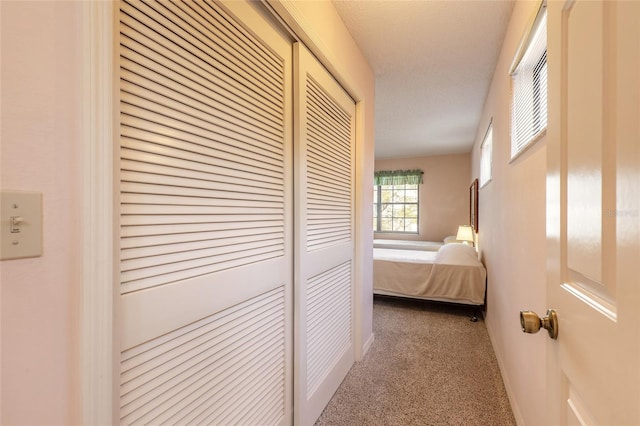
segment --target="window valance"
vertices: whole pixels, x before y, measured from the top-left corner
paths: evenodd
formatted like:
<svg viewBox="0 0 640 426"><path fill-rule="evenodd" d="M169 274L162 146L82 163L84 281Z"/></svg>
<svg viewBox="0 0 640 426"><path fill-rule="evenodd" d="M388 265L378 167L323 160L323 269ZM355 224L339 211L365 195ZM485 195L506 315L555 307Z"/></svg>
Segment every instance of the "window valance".
<svg viewBox="0 0 640 426"><path fill-rule="evenodd" d="M405 184L414 185L423 183L423 171L419 169L412 170L379 171L374 172L374 185L401 185Z"/></svg>

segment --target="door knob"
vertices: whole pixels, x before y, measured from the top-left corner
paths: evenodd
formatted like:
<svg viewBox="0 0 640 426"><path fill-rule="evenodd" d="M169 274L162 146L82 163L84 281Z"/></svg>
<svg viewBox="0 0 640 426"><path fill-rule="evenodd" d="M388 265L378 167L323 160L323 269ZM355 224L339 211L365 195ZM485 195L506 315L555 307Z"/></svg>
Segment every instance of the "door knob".
<svg viewBox="0 0 640 426"><path fill-rule="evenodd" d="M549 309L545 317L541 319L535 312L529 311L520 311L520 320L523 332L528 333L537 333L542 327L548 331L549 337L555 340L558 336L558 319L556 311L552 309Z"/></svg>

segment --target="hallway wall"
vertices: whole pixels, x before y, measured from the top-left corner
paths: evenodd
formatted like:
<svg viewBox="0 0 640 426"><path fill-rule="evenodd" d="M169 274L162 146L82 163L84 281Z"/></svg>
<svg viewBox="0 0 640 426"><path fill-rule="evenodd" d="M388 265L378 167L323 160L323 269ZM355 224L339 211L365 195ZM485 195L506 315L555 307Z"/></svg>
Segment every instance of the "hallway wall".
<svg viewBox="0 0 640 426"><path fill-rule="evenodd" d="M39 191L43 193L43 256L37 258L0 261L1 321L1 425L78 424L77 412L78 318L78 302L82 259L78 254L81 246L81 162L82 144L80 128L81 74L81 2L1 2L1 72L2 104L1 189Z"/></svg>
<svg viewBox="0 0 640 426"><path fill-rule="evenodd" d="M519 310L529 309L542 314L546 311L546 136L541 139L515 160L510 161L510 81L509 70L527 23L537 11L539 2L518 1L515 6L485 104L472 153L472 179L479 176L480 147L489 124L493 117L493 179L479 190L479 222L478 245L481 257L486 266L488 278L486 323L500 366L516 419L520 425L546 425L545 410L546 367L545 362L546 334L527 335L520 331Z"/></svg>

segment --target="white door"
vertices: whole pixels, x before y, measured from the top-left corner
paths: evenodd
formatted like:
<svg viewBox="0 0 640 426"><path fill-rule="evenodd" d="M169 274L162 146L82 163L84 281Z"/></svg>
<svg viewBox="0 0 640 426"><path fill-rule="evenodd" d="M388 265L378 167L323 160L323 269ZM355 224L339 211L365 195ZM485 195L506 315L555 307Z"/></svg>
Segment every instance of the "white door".
<svg viewBox="0 0 640 426"><path fill-rule="evenodd" d="M353 292L354 214L355 103L310 53L299 43L294 45L296 130L295 135L295 211L296 247L295 270L294 415L295 425L309 425L315 422L354 362L354 296Z"/></svg>
<svg viewBox="0 0 640 426"><path fill-rule="evenodd" d="M120 281L116 313L120 362L120 422L124 424L290 424L292 420L292 224L292 46L252 3L122 1L119 11L120 52Z"/></svg>
<svg viewBox="0 0 640 426"><path fill-rule="evenodd" d="M640 425L640 135L640 1L549 1L548 6L548 62L549 84L548 171L547 180L548 306L557 310L559 321L559 337L548 342L548 380L550 425Z"/></svg>

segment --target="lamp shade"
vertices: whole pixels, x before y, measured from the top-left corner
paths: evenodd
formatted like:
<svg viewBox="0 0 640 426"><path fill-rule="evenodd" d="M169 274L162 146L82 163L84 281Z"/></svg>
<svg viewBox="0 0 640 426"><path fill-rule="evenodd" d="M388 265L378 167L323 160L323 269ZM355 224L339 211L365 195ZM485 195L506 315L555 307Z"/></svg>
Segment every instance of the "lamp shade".
<svg viewBox="0 0 640 426"><path fill-rule="evenodd" d="M468 241L472 242L474 241L473 232L471 226L467 225L463 225L459 226L456 238L459 241Z"/></svg>

